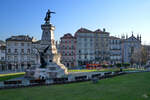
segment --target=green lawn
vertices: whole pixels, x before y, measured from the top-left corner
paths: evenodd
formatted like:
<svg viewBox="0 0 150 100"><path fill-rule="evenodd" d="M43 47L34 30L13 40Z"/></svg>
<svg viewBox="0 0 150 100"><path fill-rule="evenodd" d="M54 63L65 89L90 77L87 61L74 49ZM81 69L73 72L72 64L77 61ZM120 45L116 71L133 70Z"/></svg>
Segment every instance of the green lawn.
<svg viewBox="0 0 150 100"><path fill-rule="evenodd" d="M67 70L70 72L103 72L116 71L121 70L118 68L108 68L110 69L106 68L103 68L98 70L96 69L92 69L88 70L90 69L86 69L74 70ZM123 71L141 71L145 69L140 68L142 69L132 68L125 68L127 69L123 69Z"/></svg>
<svg viewBox="0 0 150 100"><path fill-rule="evenodd" d="M10 79L20 77L24 75L26 73L22 72L18 72L20 73L16 73L4 74L0 74L0 81L4 81Z"/></svg>
<svg viewBox="0 0 150 100"><path fill-rule="evenodd" d="M30 88L11 89L7 90L0 90L0 100L150 100L150 72L147 72L143 73L137 73L125 75L107 79L101 80L100 80L98 84L92 84L92 82L87 82L68 84L62 85L42 86Z"/></svg>

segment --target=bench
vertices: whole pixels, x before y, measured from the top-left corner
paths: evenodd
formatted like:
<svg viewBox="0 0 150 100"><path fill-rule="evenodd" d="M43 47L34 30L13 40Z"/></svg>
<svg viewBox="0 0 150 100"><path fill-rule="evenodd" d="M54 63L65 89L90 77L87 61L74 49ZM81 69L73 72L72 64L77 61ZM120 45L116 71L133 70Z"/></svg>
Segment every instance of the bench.
<svg viewBox="0 0 150 100"><path fill-rule="evenodd" d="M66 83L68 80L68 78L55 78L53 79L54 83L58 84L56 83Z"/></svg>
<svg viewBox="0 0 150 100"><path fill-rule="evenodd" d="M104 77L107 78L113 77L112 76L112 72L106 72L105 74L104 72Z"/></svg>
<svg viewBox="0 0 150 100"><path fill-rule="evenodd" d="M21 80L18 80L14 81L4 81L4 84L22 84L22 81Z"/></svg>
<svg viewBox="0 0 150 100"><path fill-rule="evenodd" d="M42 80L38 79L39 80L30 80L30 84L45 84L46 80Z"/></svg>
<svg viewBox="0 0 150 100"><path fill-rule="evenodd" d="M18 86L22 84L22 81L20 80L16 80L12 81L5 81L2 83L6 86Z"/></svg>
<svg viewBox="0 0 150 100"><path fill-rule="evenodd" d="M101 74L94 74L93 73L92 78L100 78L101 76Z"/></svg>
<svg viewBox="0 0 150 100"><path fill-rule="evenodd" d="M76 76L75 79L77 81L82 81L87 80L87 76Z"/></svg>

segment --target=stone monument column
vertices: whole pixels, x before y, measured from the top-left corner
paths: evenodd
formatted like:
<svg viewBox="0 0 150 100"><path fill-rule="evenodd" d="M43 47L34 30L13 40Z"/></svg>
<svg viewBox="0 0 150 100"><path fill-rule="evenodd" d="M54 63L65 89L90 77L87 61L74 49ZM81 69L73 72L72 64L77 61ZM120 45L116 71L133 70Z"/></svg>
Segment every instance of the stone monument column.
<svg viewBox="0 0 150 100"><path fill-rule="evenodd" d="M58 53L57 52L57 51L54 38L54 30L55 28L52 24L48 23L44 23L46 24L42 24L41 27L41 28L43 32L42 33L41 43L40 46L41 44L40 50L43 51L46 47L50 45L49 50L47 52L47 61L52 61L53 59L53 55Z"/></svg>
<svg viewBox="0 0 150 100"><path fill-rule="evenodd" d="M50 46L48 51L47 52L47 58L46 56L48 62L49 61L53 61L53 55L58 53L57 52L57 51L55 43L54 34L55 27L50 23L50 18L52 13L56 13L55 12L51 12L49 9L47 13L46 12L45 23L41 25L42 33L41 44L40 42L41 48L40 46L41 49L39 50L43 51L47 46Z"/></svg>
<svg viewBox="0 0 150 100"><path fill-rule="evenodd" d="M26 72L26 76L35 78L36 79L43 78L41 79L45 78L43 79L50 78L57 78L62 77L68 74L68 70L67 69L64 65L60 63L60 56L61 58L60 54L57 53L57 51L54 38L54 32L55 28L50 22L50 14L55 12L50 12L50 10L48 10L47 14L46 12L45 23L41 25L42 32L42 36L39 49L37 49L40 57L40 61L41 65L37 65L35 69L27 70Z"/></svg>

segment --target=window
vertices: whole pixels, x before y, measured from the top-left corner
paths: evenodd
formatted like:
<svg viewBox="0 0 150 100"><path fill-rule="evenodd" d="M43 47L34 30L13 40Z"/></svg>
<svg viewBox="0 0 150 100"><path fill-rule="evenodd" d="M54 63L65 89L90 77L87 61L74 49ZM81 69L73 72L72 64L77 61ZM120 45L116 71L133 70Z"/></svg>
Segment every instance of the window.
<svg viewBox="0 0 150 100"><path fill-rule="evenodd" d="M14 61L18 61L18 57L16 56L14 56Z"/></svg>
<svg viewBox="0 0 150 100"><path fill-rule="evenodd" d="M8 56L8 60L10 60L10 56Z"/></svg>
<svg viewBox="0 0 150 100"><path fill-rule="evenodd" d="M11 49L8 49L8 53L11 53Z"/></svg>
<svg viewBox="0 0 150 100"><path fill-rule="evenodd" d="M17 49L15 49L15 53L18 53Z"/></svg>
<svg viewBox="0 0 150 100"><path fill-rule="evenodd" d="M87 59L87 56L85 54L85 59Z"/></svg>
<svg viewBox="0 0 150 100"><path fill-rule="evenodd" d="M81 50L79 50L79 53L81 53Z"/></svg>
<svg viewBox="0 0 150 100"><path fill-rule="evenodd" d="M7 43L8 46L12 45L10 44L12 43Z"/></svg>
<svg viewBox="0 0 150 100"><path fill-rule="evenodd" d="M24 61L24 56L22 54L21 61Z"/></svg>
<svg viewBox="0 0 150 100"><path fill-rule="evenodd" d="M81 59L81 56L79 56L79 59Z"/></svg>
<svg viewBox="0 0 150 100"><path fill-rule="evenodd" d="M27 49L27 53L30 53L30 49Z"/></svg>
<svg viewBox="0 0 150 100"><path fill-rule="evenodd" d="M15 42L15 46L18 46L18 44L19 43Z"/></svg>
<svg viewBox="0 0 150 100"><path fill-rule="evenodd" d="M74 46L72 44L72 49L74 49Z"/></svg>
<svg viewBox="0 0 150 100"><path fill-rule="evenodd" d="M4 60L4 57L1 57L1 60Z"/></svg>
<svg viewBox="0 0 150 100"><path fill-rule="evenodd" d="M26 44L29 46L30 46L30 43Z"/></svg>
<svg viewBox="0 0 150 100"><path fill-rule="evenodd" d="M24 46L24 43L21 43L21 46Z"/></svg>
<svg viewBox="0 0 150 100"><path fill-rule="evenodd" d="M30 56L27 56L27 60L30 61Z"/></svg>
<svg viewBox="0 0 150 100"><path fill-rule="evenodd" d="M21 49L21 53L24 53L24 49Z"/></svg>

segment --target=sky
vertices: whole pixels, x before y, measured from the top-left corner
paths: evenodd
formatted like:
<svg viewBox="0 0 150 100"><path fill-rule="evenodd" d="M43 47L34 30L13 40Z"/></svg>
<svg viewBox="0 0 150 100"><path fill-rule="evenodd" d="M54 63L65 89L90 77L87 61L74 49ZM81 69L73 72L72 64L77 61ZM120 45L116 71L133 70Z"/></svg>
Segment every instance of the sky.
<svg viewBox="0 0 150 100"><path fill-rule="evenodd" d="M13 35L29 35L30 37L34 36L37 40L41 39L42 32L41 28L41 24L44 24L44 18L48 9L57 13L53 14L51 18L51 23L56 27L55 32L55 40L59 40L64 34L69 33L73 34L81 27L89 29L93 31L97 29L101 29L106 28L106 32L110 32L110 35L115 36L120 36L123 34L128 34L128 36L131 36L133 30L134 35L141 34L142 38L142 43L145 44L150 44L150 0L0 0L0 40L4 40L9 37Z"/></svg>

